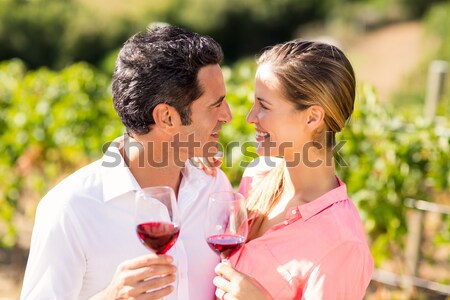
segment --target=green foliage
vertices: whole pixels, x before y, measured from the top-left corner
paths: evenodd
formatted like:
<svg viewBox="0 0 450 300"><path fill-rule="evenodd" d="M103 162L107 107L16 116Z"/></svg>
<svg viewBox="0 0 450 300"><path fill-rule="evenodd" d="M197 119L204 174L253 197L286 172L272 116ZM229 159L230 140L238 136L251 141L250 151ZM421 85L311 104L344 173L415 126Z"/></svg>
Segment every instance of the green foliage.
<svg viewBox="0 0 450 300"><path fill-rule="evenodd" d="M389 255L392 243L399 243L406 230L404 200L408 197L433 201L438 193L448 191L450 187L450 123L437 126L418 117L411 121L406 120L398 111L387 110L380 105L373 90L370 86L363 86L360 91L356 106L349 125L339 136L339 140L346 142L339 154L344 158L348 166L339 168L339 173L342 179L347 183L349 194L362 213L366 229L372 240L372 251L377 265Z"/></svg>
<svg viewBox="0 0 450 300"><path fill-rule="evenodd" d="M76 0L0 0L0 60L17 57L26 62L27 66L33 69L42 66L46 66L57 69L78 61L98 62L104 57L106 53L118 47L133 33L144 28L146 24L154 19L145 20L142 18L135 20L127 16L117 16L113 18L104 18L100 10L95 12L82 5Z"/></svg>
<svg viewBox="0 0 450 300"><path fill-rule="evenodd" d="M277 1L263 0L250 0L246 1L234 0L196 0L192 1L174 0L175 5L168 12L166 21L187 27L204 34L210 35L218 41L224 49L227 62L234 62L239 58L254 54L266 46L292 39L296 34L298 27L313 21L322 22L327 16L330 0L281 0Z"/></svg>
<svg viewBox="0 0 450 300"><path fill-rule="evenodd" d="M125 1L87 0L0 0L0 61L16 57L21 59L31 68L45 66L58 69L81 60L97 65L109 52L119 47L131 35L144 29L150 22L167 22L182 26L213 37L223 46L227 62L233 62L244 56L252 55L266 46L291 39L299 35L299 29L308 24L323 24L333 19L343 19L352 24L358 24L363 27L375 26L398 19L421 15L435 1L419 0L414 3L404 0L280 0L276 1L266 0L175 0L155 1L133 0Z"/></svg>
<svg viewBox="0 0 450 300"><path fill-rule="evenodd" d="M40 0L32 1L2 0L0 4L0 57L4 58L19 57L28 62L30 66L47 65L52 65L55 58L59 53L58 49L62 46L61 41L70 12L73 8L73 1L44 1Z"/></svg>
<svg viewBox="0 0 450 300"><path fill-rule="evenodd" d="M414 5L411 5L411 1L407 0L401 0L401 3L407 10L412 17L421 17L428 12L429 8L438 3L444 3L449 1L447 0L416 0L414 1Z"/></svg>
<svg viewBox="0 0 450 300"><path fill-rule="evenodd" d="M233 61L242 56L255 53L265 46L292 38L298 26L314 20L323 20L326 14L329 0L313 1L284 0L280 1L254 0L249 1L201 0L188 1L184 0L149 1L133 0L126 5L99 0L94 1L74 0L36 0L30 1L0 0L0 60L17 57L25 61L29 67L48 66L52 68L59 68L74 62L81 60L96 64L109 52L119 47L129 37L136 32L143 30L151 21L167 22L189 28L203 34L209 34L219 41L225 50L227 60Z"/></svg>
<svg viewBox="0 0 450 300"><path fill-rule="evenodd" d="M17 60L0 63L0 143L4 152L0 159L0 222L3 226L0 247L14 245L17 232L13 225L14 216L21 202L31 197L35 200L39 199L58 181L78 168L101 156L104 143L111 140L123 132L122 126L113 109L109 87L110 77L85 64L75 64L58 72L43 68L35 71L27 71L23 63ZM346 143L339 151L340 162L345 162L348 166L338 166L338 173L347 184L351 198L357 204L372 242L372 251L378 265L388 254L392 243L400 243L406 231L404 199L410 197L433 201L439 193L450 190L450 139L448 122L440 127L426 122L419 117L407 119L403 114L380 105L371 86L362 86L359 91L355 111L347 127L337 138ZM254 127L246 123L245 118L252 104L255 67L254 61L241 61L231 67L223 67L227 88L227 99L233 113L232 123L223 126L220 139L225 151L223 169L234 186L238 185L246 164L256 156L254 146L246 142L254 141ZM448 241L448 234L442 234L439 239Z"/></svg>
<svg viewBox="0 0 450 300"><path fill-rule="evenodd" d="M257 156L254 145L250 142L254 140L254 136L255 132L253 126L246 122L246 116L250 109L253 103L253 96L254 76L256 69L256 64L252 61L242 61L237 63L231 68L225 67L223 68L227 89L227 101L233 114L233 118L230 124L225 124L222 129L220 136L220 142L224 149L224 159L222 165L222 169L226 174L234 187L238 186L247 163Z"/></svg>
<svg viewBox="0 0 450 300"><path fill-rule="evenodd" d="M57 180L92 160L100 156L104 142L113 139L121 133L120 122L113 109L109 88L109 79L85 64L75 64L58 72L54 72L44 68L35 71L27 72L22 62L14 60L0 64L0 109L0 138L3 154L0 158L0 221L5 228L5 235L0 238L0 246L9 246L15 243L15 230L12 223L18 203L24 195L42 197Z"/></svg>
<svg viewBox="0 0 450 300"><path fill-rule="evenodd" d="M450 2L448 2L433 6L428 13L425 18L425 26L427 33L433 36L439 40L439 44L438 49L436 55L438 59L450 61Z"/></svg>

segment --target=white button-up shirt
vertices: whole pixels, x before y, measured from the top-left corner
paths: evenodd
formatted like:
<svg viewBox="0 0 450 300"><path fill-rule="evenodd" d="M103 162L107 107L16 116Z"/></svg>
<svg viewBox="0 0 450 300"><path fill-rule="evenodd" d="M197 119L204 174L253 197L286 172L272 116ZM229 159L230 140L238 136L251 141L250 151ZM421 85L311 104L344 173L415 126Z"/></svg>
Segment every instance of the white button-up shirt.
<svg viewBox="0 0 450 300"><path fill-rule="evenodd" d="M30 251L22 290L21 299L88 299L108 286L119 264L126 260L150 253L137 238L134 221L134 194L140 188L116 147L111 146L101 159L79 170L64 180L49 192L38 205L32 237ZM187 162L182 172L182 179L178 195L178 201L181 218L180 234L175 246L167 253L173 256L177 269L177 288L167 299L194 300L213 299L215 289L212 283L214 268L220 258L208 247L204 235L204 226L209 193L220 191L231 191L232 187L223 172L219 171L216 177L210 177Z"/></svg>

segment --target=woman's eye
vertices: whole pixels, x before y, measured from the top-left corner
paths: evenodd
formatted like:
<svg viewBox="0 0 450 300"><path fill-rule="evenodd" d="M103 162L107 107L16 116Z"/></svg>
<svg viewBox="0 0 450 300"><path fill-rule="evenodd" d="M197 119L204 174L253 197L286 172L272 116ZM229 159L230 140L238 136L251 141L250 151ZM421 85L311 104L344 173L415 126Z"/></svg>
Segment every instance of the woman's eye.
<svg viewBox="0 0 450 300"><path fill-rule="evenodd" d="M265 110L269 109L261 102L259 102L259 103L262 109L263 108Z"/></svg>

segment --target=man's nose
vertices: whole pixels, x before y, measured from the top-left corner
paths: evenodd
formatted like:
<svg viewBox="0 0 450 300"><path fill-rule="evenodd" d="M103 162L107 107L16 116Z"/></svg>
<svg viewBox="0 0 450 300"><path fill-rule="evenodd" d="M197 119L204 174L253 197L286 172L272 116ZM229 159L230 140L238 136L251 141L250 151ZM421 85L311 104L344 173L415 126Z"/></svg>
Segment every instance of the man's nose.
<svg viewBox="0 0 450 300"><path fill-rule="evenodd" d="M228 102L225 100L224 100L221 106L221 108L220 121L225 122L230 122L232 119L232 115Z"/></svg>

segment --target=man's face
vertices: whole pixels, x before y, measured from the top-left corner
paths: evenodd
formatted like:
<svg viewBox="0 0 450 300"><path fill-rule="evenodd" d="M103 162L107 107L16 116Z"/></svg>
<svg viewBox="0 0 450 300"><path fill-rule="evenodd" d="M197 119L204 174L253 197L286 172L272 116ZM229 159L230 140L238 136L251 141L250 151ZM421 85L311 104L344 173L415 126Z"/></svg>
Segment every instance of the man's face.
<svg viewBox="0 0 450 300"><path fill-rule="evenodd" d="M217 152L217 145L219 137L219 132L223 123L231 121L232 116L228 104L225 99L226 91L223 75L219 65L208 65L200 69L198 75L198 81L203 91L203 95L192 103L191 108L191 117L192 121L190 125L182 126L180 133L180 142L188 142L188 148L180 148L180 152L185 152L189 148L188 157L197 156L207 157L212 156Z"/></svg>

